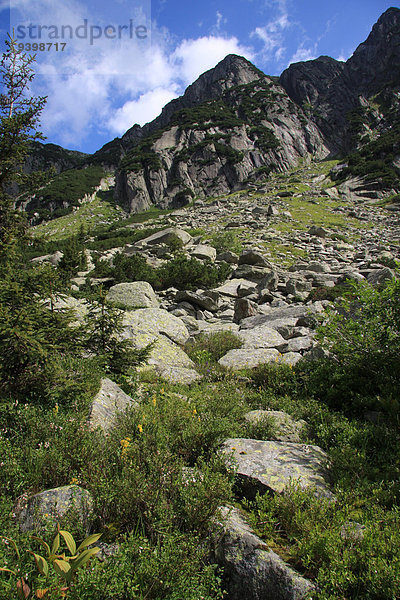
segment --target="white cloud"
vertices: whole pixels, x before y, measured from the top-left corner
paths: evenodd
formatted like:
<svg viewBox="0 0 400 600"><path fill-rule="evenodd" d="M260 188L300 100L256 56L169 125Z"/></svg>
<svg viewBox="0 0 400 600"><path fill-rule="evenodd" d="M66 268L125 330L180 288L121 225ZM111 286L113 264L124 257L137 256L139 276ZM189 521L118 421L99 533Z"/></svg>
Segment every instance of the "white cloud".
<svg viewBox="0 0 400 600"><path fill-rule="evenodd" d="M287 8L286 0L273 0L270 4L271 8L278 11L278 16L272 19L264 26L256 28L250 35L251 37L259 38L263 43L263 49L261 53L261 58L263 61L267 61L274 57L276 61L280 61L285 53L286 49L285 44L285 32L291 25Z"/></svg>
<svg viewBox="0 0 400 600"><path fill-rule="evenodd" d="M253 59L252 51L243 46L236 37L224 37L219 33L195 39L185 39L177 45L168 32L152 24L152 45L133 39L109 40L102 36L89 50L87 41L72 40L66 52L39 52L40 68L32 86L34 95L48 95L48 101L41 119L43 132L51 139L56 139L58 143L75 147L84 147L84 141L94 132L111 135L122 134L135 123L144 124L157 116L166 103L178 95L203 72L213 67L228 54L235 53ZM13 0L15 8L19 10L20 20L26 17L26 22L41 23L52 22L79 26L85 17L95 23L87 13L89 2L84 5L77 0L62 3L51 0ZM219 28L225 21L222 13L218 11L216 24ZM46 14L46 20L40 19Z"/></svg>
<svg viewBox="0 0 400 600"><path fill-rule="evenodd" d="M131 100L127 102L120 108L116 112L108 121L109 128L120 136L135 123L142 125L152 120L159 115L161 108L167 103L177 96L172 90L159 88L141 95L137 100Z"/></svg>
<svg viewBox="0 0 400 600"><path fill-rule="evenodd" d="M311 60L316 58L315 53L315 51L310 49L305 48L302 46L300 46L292 57L288 64L289 65L296 62L306 61Z"/></svg>
<svg viewBox="0 0 400 600"><path fill-rule="evenodd" d="M194 81L203 72L213 67L228 54L237 54L242 55L251 60L253 57L252 52L247 48L241 45L238 40L234 37L228 39L221 37L209 36L188 40L184 40L171 55L171 62L177 70L178 77L186 85Z"/></svg>

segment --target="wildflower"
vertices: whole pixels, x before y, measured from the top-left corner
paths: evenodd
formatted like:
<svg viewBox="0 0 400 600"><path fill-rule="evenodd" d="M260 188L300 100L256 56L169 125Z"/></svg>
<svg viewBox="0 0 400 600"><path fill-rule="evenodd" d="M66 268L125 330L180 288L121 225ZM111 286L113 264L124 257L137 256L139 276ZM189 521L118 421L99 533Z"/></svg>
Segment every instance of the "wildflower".
<svg viewBox="0 0 400 600"><path fill-rule="evenodd" d="M120 441L120 444L122 448L121 456L125 455L126 452L130 444L131 440L131 438L130 437L126 437Z"/></svg>
<svg viewBox="0 0 400 600"><path fill-rule="evenodd" d="M70 482L70 485L75 485L79 483L79 482L78 478L74 477L73 476Z"/></svg>
<svg viewBox="0 0 400 600"><path fill-rule="evenodd" d="M193 411L192 415L193 413L193 416L196 416L197 412L196 408L194 408Z"/></svg>
<svg viewBox="0 0 400 600"><path fill-rule="evenodd" d="M156 395L154 395L152 400L154 408L156 406L157 402L157 400Z"/></svg>
<svg viewBox="0 0 400 600"><path fill-rule="evenodd" d="M138 424L138 429L141 434L143 431L143 426L140 424Z"/></svg>
<svg viewBox="0 0 400 600"><path fill-rule="evenodd" d="M54 414L55 414L57 415L59 411L59 407L57 403L54 408Z"/></svg>

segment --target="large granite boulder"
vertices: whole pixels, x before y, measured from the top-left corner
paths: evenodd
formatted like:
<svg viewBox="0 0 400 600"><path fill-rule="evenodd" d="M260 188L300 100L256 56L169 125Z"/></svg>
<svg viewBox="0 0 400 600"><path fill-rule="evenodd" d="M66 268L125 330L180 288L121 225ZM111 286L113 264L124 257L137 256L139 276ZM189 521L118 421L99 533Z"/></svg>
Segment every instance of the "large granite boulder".
<svg viewBox="0 0 400 600"><path fill-rule="evenodd" d="M20 510L18 516L21 532L33 531L42 531L51 527L57 528L57 522L61 526L67 521L69 516L74 519L78 519L87 531L93 519L93 500L89 492L76 485L69 485L47 490L30 497L25 504Z"/></svg>
<svg viewBox="0 0 400 600"><path fill-rule="evenodd" d="M211 246L200 244L199 243L191 252L192 256L201 260L206 260L208 259L212 261L215 261L217 253L215 248Z"/></svg>
<svg viewBox="0 0 400 600"><path fill-rule="evenodd" d="M252 329L246 329L239 331L238 336L243 342L243 348L275 348L282 353L287 347L288 343L275 329L271 328L267 325L261 325Z"/></svg>
<svg viewBox="0 0 400 600"><path fill-rule="evenodd" d="M171 227L158 232L151 235L147 237L140 241L140 246L151 246L156 244L167 243L174 239L179 239L185 245L189 244L193 240L192 236L185 231L181 229L175 227Z"/></svg>
<svg viewBox="0 0 400 600"><path fill-rule="evenodd" d="M311 595L315 588L312 583L303 577L289 566L258 537L257 537L238 510L234 508L223 508L222 512L225 519L223 523L223 533L216 539L214 555L216 562L223 567L224 586L227 590L229 600L300 600Z"/></svg>
<svg viewBox="0 0 400 600"><path fill-rule="evenodd" d="M271 348L250 348L248 349L234 349L229 351L218 361L221 366L234 370L239 370L249 368L254 368L261 364L264 364L278 361L280 355L277 349Z"/></svg>
<svg viewBox="0 0 400 600"><path fill-rule="evenodd" d="M134 281L136 282L122 283L112 286L107 293L107 299L110 303L122 305L130 309L133 308L158 308L159 304L155 293L152 287L148 282L142 281Z"/></svg>
<svg viewBox="0 0 400 600"><path fill-rule="evenodd" d="M189 332L186 326L181 319L162 309L156 309L151 308L147 309L140 309L135 311L125 312L123 323L127 338L134 339L144 333L151 334L155 337L161 334L178 344L184 345L189 337Z"/></svg>
<svg viewBox="0 0 400 600"><path fill-rule="evenodd" d="M124 412L130 408L137 407L138 403L129 396L115 383L107 378L101 380L101 386L92 403L89 410L88 424L92 428L100 427L105 433L109 431L115 423L118 413Z"/></svg>
<svg viewBox="0 0 400 600"><path fill-rule="evenodd" d="M328 458L325 452L317 446L285 442L255 440L249 439L233 438L227 440L223 446L223 452L228 462L232 457L237 465L237 476L243 488L243 493L250 498L255 497L257 491L263 492L270 491L281 493L291 482L296 483L303 489L310 489L318 496L333 498L333 494L328 487L328 475L327 470Z"/></svg>

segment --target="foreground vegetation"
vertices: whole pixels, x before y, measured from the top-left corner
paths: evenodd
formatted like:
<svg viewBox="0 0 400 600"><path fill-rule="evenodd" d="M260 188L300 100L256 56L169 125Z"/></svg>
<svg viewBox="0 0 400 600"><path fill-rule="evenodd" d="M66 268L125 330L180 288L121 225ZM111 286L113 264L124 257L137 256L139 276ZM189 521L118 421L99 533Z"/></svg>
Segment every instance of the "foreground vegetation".
<svg viewBox="0 0 400 600"><path fill-rule="evenodd" d="M20 496L75 482L92 493L96 505L93 531L102 533L102 541L119 547L118 554L103 562L93 559L88 569L82 569L67 595L72 599L155 599L221 598L224 577L209 560L210 534L219 506L237 501L246 512L253 526L273 549L319 585L318 599L391 599L400 595L399 516L399 370L400 283L394 282L379 292L366 287L353 287L341 313L354 309L353 320L333 313L320 330L321 341L335 357L316 364L304 362L293 368L277 364L261 366L244 378L225 371L216 362L228 349L240 346L235 335L222 333L192 341L187 350L205 379L190 388L161 383L150 372L135 376L133 369L120 373L97 348L96 356L75 358L87 345L87 328L72 329L68 316L50 310L31 298L50 293L33 282L34 271L21 271L0 289L2 351L0 362L2 379L1 424L1 483L0 534L16 541L21 548L39 551L38 542L19 531L14 515ZM235 488L233 474L226 470L217 452L226 437L274 438L274 428L270 421L254 428L243 417L251 409L281 410L308 423L303 441L316 444L330 453L332 485L337 499L333 504L293 488L281 496L259 495L254 502L245 502ZM105 441L103 433L89 430L85 424L88 406L105 374L119 382L141 406L124 416ZM57 577L39 575L30 554L22 552L22 571L36 588L57 584ZM0 576L0 598L13 598L12 576ZM0 564L13 568L13 548L0 545ZM18 306L25 316L12 339L10 315ZM73 516L66 525L77 539L83 539L85 532ZM45 271L41 268L37 281L43 282ZM51 342L44 335L52 329Z"/></svg>

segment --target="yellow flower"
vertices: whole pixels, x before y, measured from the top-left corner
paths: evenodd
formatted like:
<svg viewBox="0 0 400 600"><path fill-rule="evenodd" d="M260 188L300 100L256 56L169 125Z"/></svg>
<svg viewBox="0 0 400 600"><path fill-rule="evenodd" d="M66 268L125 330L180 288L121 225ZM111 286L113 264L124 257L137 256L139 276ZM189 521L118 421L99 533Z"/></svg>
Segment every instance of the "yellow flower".
<svg viewBox="0 0 400 600"><path fill-rule="evenodd" d="M59 408L58 404L56 404L53 410L54 410L54 414L58 414L59 410Z"/></svg>
<svg viewBox="0 0 400 600"><path fill-rule="evenodd" d="M193 416L196 416L197 412L196 408L194 408L193 411L192 415L193 413Z"/></svg>
<svg viewBox="0 0 400 600"><path fill-rule="evenodd" d="M74 477L73 477L70 482L70 485L75 485L79 483L79 482L78 478Z"/></svg>
<svg viewBox="0 0 400 600"><path fill-rule="evenodd" d="M156 406L157 402L157 400L156 395L154 395L152 400L154 408Z"/></svg>
<svg viewBox="0 0 400 600"><path fill-rule="evenodd" d="M138 429L141 434L143 431L143 426L140 424L138 424Z"/></svg>

